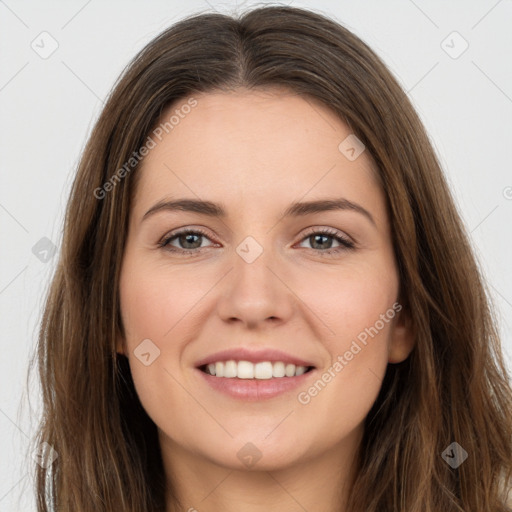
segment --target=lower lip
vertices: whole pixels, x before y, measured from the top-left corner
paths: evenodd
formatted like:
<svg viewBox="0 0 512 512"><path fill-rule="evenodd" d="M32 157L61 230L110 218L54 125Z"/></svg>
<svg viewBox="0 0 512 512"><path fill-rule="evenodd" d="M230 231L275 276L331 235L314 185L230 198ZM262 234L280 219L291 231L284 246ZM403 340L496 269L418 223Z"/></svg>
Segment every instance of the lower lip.
<svg viewBox="0 0 512 512"><path fill-rule="evenodd" d="M305 382L316 371L313 369L299 376L291 377L285 377L266 379L247 379L216 377L197 369L207 384L214 389L233 398L248 401L257 401L272 398L293 390L301 386L304 386Z"/></svg>

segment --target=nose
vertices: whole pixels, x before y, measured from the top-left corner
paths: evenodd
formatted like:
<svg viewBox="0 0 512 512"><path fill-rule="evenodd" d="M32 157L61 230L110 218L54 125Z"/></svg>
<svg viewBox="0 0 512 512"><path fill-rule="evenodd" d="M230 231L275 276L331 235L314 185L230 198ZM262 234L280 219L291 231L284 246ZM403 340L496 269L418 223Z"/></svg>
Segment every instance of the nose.
<svg viewBox="0 0 512 512"><path fill-rule="evenodd" d="M233 270L229 272L224 281L217 307L217 313L223 321L231 323L240 323L252 329L272 323L276 324L285 322L290 319L293 314L296 300L291 287L291 283L287 283L286 273L271 254L271 250L264 250L258 258L250 263L242 258L237 252L233 250Z"/></svg>

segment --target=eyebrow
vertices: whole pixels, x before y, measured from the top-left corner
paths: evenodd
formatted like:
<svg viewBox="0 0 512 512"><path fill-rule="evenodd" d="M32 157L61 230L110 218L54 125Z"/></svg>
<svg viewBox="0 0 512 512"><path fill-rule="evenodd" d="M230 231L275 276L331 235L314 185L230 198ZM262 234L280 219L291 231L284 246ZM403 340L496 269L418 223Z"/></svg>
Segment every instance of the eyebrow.
<svg viewBox="0 0 512 512"><path fill-rule="evenodd" d="M363 215L376 227L376 223L370 212L360 205L344 198L338 198L301 202L294 202L286 209L282 216L285 217L289 216L294 217L304 216L316 213L328 211L342 210L354 211ZM148 210L144 215L141 222L158 212L165 211L181 211L192 212L213 217L224 218L227 216L226 211L221 205L210 201L191 199L179 199L177 200L168 200L160 201Z"/></svg>

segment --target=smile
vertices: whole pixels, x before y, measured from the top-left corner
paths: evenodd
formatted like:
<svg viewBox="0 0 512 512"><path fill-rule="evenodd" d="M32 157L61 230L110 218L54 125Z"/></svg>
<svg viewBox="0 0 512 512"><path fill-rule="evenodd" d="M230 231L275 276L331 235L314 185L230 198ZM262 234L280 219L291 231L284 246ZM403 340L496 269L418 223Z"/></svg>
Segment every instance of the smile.
<svg viewBox="0 0 512 512"><path fill-rule="evenodd" d="M264 361L254 364L247 361L232 361L213 363L194 369L210 390L233 399L249 402L259 401L284 396L288 393L302 389L306 389L308 379L313 379L317 371L315 367L296 366L292 364L285 364L281 362L274 362ZM219 367L219 375L210 374L210 369L216 372ZM222 371L224 376L219 376ZM294 401L294 396L289 398ZM269 376L271 370L273 376Z"/></svg>
<svg viewBox="0 0 512 512"><path fill-rule="evenodd" d="M239 361L231 360L207 364L199 369L210 375L223 378L253 379L264 380L275 378L295 377L301 375L310 371L313 367L300 366L279 361L273 362L269 361L265 361L254 363L242 360Z"/></svg>

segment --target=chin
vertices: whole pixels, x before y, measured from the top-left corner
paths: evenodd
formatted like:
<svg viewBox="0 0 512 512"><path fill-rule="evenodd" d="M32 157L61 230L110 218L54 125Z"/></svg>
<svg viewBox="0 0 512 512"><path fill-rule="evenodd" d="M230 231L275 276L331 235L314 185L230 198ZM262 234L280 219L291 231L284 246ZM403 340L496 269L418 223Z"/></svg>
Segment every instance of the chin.
<svg viewBox="0 0 512 512"><path fill-rule="evenodd" d="M204 454L204 458L217 465L231 470L242 471L270 471L285 470L296 465L303 458L307 458L305 451L299 449L296 442L297 436L293 435L287 435L285 440L278 438L272 440L263 438L269 433L268 432L260 436L252 436L253 442L250 436L243 436L227 441L213 441L200 452ZM214 445L215 449L211 450Z"/></svg>

